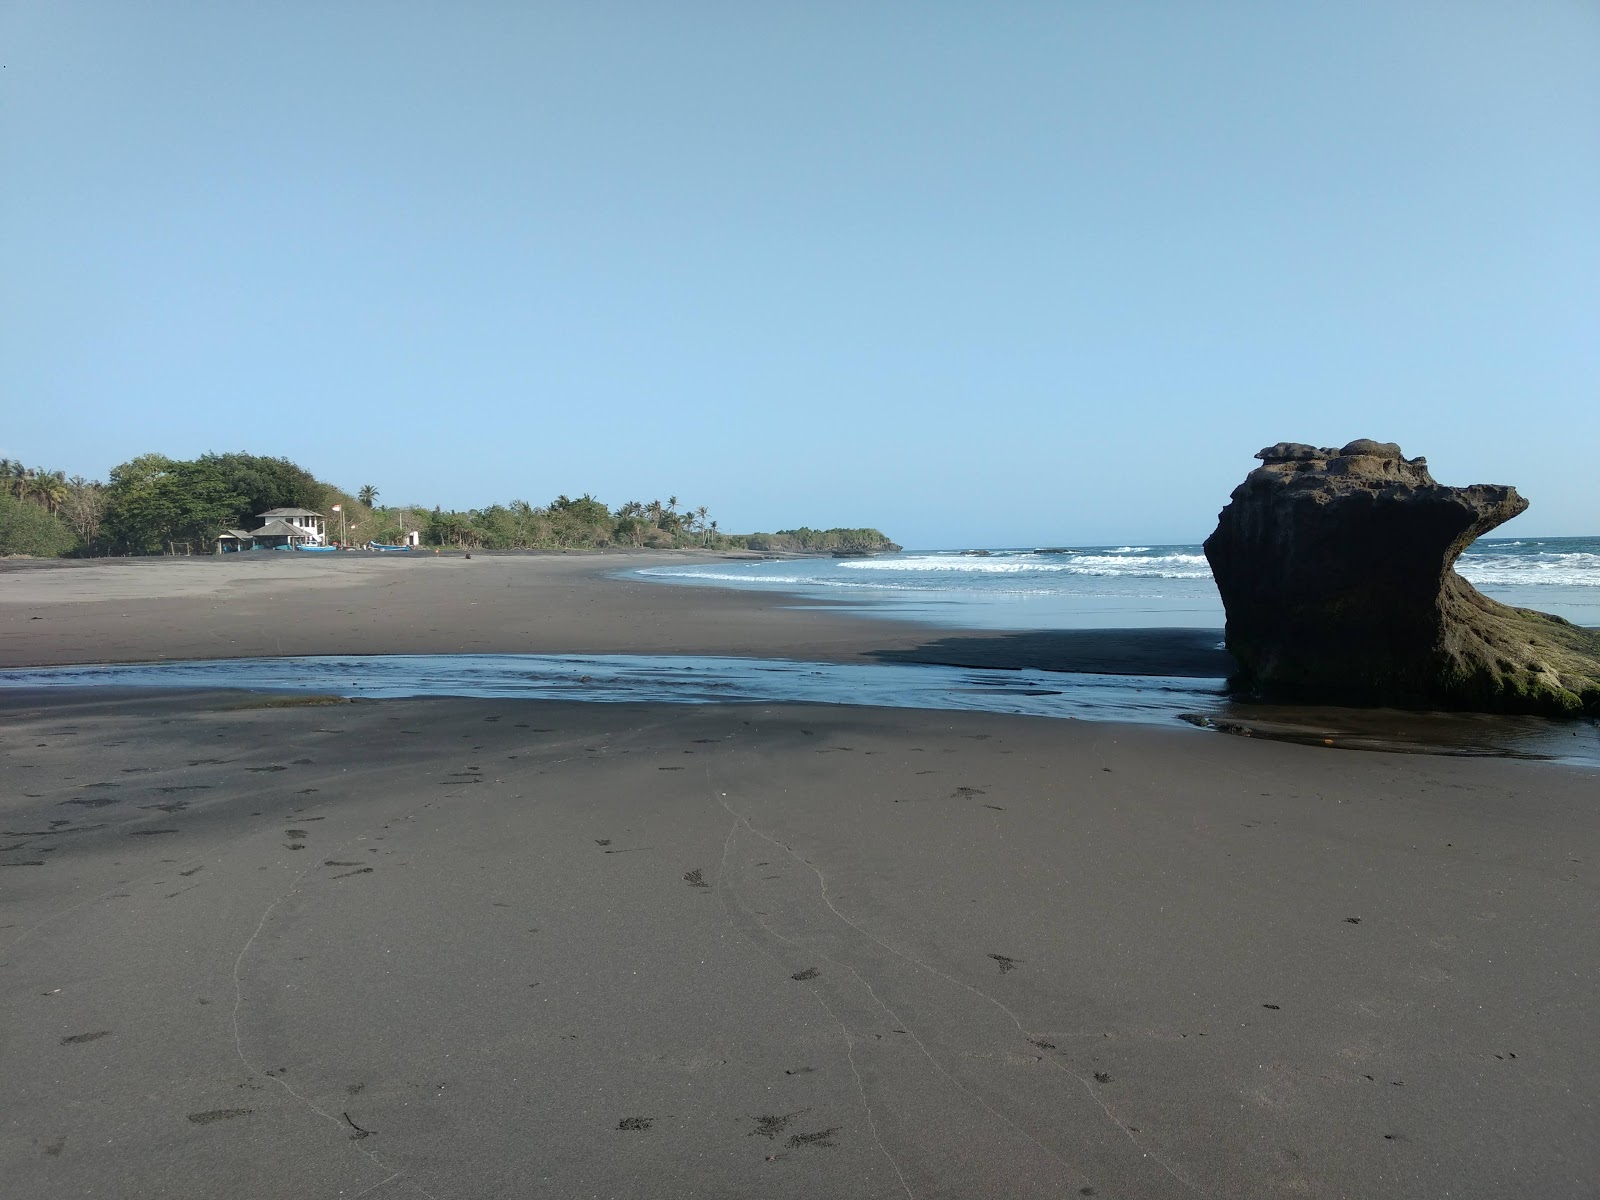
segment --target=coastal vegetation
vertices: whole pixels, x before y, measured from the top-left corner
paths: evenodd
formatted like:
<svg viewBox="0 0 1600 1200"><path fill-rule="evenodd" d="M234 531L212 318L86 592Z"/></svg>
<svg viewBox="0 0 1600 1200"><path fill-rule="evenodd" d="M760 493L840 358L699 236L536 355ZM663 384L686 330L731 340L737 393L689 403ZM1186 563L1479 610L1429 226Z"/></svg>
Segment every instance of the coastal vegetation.
<svg viewBox="0 0 1600 1200"><path fill-rule="evenodd" d="M705 506L685 505L675 494L663 500L630 500L613 509L592 495L560 496L541 507L522 499L469 510L446 510L423 503L380 505L378 486L368 483L349 494L287 459L238 452L179 460L152 452L116 466L105 483L0 459L0 555L91 556L213 552L219 535L230 528L252 529L259 514L274 508L298 507L324 514L332 541L399 543L415 532L423 545L472 550L651 548L744 549L768 552L859 554L898 549L882 532L872 528L792 529L770 533L726 534Z"/></svg>

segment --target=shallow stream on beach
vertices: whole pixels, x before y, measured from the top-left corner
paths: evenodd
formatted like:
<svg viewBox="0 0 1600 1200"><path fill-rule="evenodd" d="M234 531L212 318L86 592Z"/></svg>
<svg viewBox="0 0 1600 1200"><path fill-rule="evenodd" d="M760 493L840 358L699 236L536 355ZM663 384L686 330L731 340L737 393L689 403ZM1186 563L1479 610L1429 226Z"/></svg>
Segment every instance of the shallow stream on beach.
<svg viewBox="0 0 1600 1200"><path fill-rule="evenodd" d="M1339 748L1537 759L1600 766L1600 727L1593 721L1560 722L1531 718L1238 704L1228 699L1221 679L962 668L919 664L855 664L695 656L392 655L299 657L26 668L0 671L0 689L78 689L247 690L371 700L422 697L461 697L625 703L798 703L987 712L1067 719L1189 725L1236 734Z"/></svg>

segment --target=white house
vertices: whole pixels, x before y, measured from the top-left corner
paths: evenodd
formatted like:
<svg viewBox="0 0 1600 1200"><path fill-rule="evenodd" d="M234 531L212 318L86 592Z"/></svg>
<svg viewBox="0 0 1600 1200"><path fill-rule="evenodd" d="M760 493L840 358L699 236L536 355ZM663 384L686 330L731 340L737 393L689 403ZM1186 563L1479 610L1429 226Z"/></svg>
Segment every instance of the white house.
<svg viewBox="0 0 1600 1200"><path fill-rule="evenodd" d="M304 508L275 508L260 515L261 526L250 533L256 547L292 546L301 544L320 546L326 544L324 517Z"/></svg>

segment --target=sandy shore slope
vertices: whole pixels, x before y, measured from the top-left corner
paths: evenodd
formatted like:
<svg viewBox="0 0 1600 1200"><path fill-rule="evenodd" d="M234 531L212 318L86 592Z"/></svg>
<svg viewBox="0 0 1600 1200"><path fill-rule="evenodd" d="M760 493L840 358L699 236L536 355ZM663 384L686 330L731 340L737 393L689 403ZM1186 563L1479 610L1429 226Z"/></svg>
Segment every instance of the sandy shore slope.
<svg viewBox="0 0 1600 1200"><path fill-rule="evenodd" d="M0 1175L12 1196L1124 1196L1580 1197L1600 1189L1600 1053L1595 1044L1597 787L1594 774L1530 764L1323 751L1205 734L992 716L795 707L649 707L482 701L398 701L309 707L231 696L11 696L1 698Z"/></svg>
<svg viewBox="0 0 1600 1200"><path fill-rule="evenodd" d="M472 700L307 703L239 694L0 693L0 1192L7 1197L967 1197L1571 1197L1600 1195L1598 772L1536 763L1336 751L1169 729L1000 716L814 706L671 706ZM606 579L627 560L580 557L304 561L281 557L0 570L0 664L386 651L683 652L1221 674L1212 634L958 635L809 608L765 596Z"/></svg>
<svg viewBox="0 0 1600 1200"><path fill-rule="evenodd" d="M1233 668L1214 632L1199 630L1090 631L1056 634L931 631L920 625L857 616L830 606L748 591L668 585L612 576L657 561L685 562L683 553L513 556L251 556L126 560L44 567L0 563L0 667L91 662L329 654L434 653L684 653L838 661L891 661L1220 677Z"/></svg>

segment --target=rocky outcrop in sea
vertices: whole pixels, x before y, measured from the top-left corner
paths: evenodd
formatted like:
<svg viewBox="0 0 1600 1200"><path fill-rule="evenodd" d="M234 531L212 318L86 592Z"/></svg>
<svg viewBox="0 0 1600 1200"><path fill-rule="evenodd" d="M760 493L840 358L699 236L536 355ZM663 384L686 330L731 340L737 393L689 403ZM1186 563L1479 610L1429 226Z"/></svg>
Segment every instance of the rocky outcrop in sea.
<svg viewBox="0 0 1600 1200"><path fill-rule="evenodd" d="M1406 458L1398 445L1361 439L1337 449L1281 442L1256 454L1262 462L1233 493L1204 549L1227 612L1227 647L1241 667L1234 685L1255 694L1301 700L1556 715L1600 714L1600 634L1546 614L1499 604L1482 595L1452 569L1458 557L1474 540L1525 510L1529 503L1511 486L1481 484L1458 489L1435 482L1423 457Z"/></svg>

